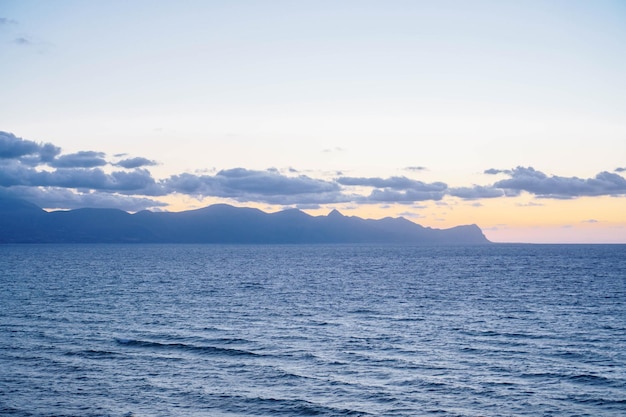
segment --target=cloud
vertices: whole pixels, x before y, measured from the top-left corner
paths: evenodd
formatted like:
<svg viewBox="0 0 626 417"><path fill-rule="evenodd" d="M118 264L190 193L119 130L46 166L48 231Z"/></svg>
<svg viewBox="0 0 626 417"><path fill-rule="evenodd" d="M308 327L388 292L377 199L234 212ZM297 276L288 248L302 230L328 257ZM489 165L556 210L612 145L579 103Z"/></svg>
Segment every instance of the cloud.
<svg viewBox="0 0 626 417"><path fill-rule="evenodd" d="M17 158L22 156L34 154L39 150L39 146L36 142L28 141L15 137L12 133L0 132L0 158L8 159L13 158Z"/></svg>
<svg viewBox="0 0 626 417"><path fill-rule="evenodd" d="M52 172L41 172L38 178L40 183L36 185L62 187L66 188L87 189L128 194L157 195L164 195L160 188L147 170L136 170L129 172L121 171L117 171L110 173L106 173L100 169L59 169Z"/></svg>
<svg viewBox="0 0 626 417"><path fill-rule="evenodd" d="M484 171L485 174L494 175L500 174L503 173L509 174L512 172L509 170L500 170L491 168Z"/></svg>
<svg viewBox="0 0 626 417"><path fill-rule="evenodd" d="M25 37L17 37L19 38L15 38L13 41L14 44L26 46L34 44L33 43L32 41Z"/></svg>
<svg viewBox="0 0 626 417"><path fill-rule="evenodd" d="M576 177L571 177L549 176L531 167L518 167L509 172L510 178L496 182L493 186L504 190L512 192L512 194L518 194L523 191L530 193L542 198L546 198L567 199L586 196L619 195L626 195L626 179L617 174L604 171L589 179L583 179Z"/></svg>
<svg viewBox="0 0 626 417"><path fill-rule="evenodd" d="M390 189L374 189L368 197L359 199L362 202L387 202L408 203L412 203L418 201L434 200L436 201L442 199L444 195L444 191L424 191L410 190L398 191Z"/></svg>
<svg viewBox="0 0 626 417"><path fill-rule="evenodd" d="M162 187L155 181L147 170L138 169L130 172L118 171L107 173L98 168L88 169L84 168L60 168L53 171L38 170L18 161L13 160L0 164L0 186L8 187L14 186L50 187L97 190L107 192L117 192L126 194L163 195Z"/></svg>
<svg viewBox="0 0 626 417"><path fill-rule="evenodd" d="M45 50L49 48L52 44L38 40L34 40L33 37L26 34L11 34L12 39L9 42L17 47L34 48L34 50L40 53L45 52ZM13 30L8 28L11 26L18 25L17 21L13 19L2 17L0 17L0 29L6 28L8 32L13 32Z"/></svg>
<svg viewBox="0 0 626 417"><path fill-rule="evenodd" d="M544 204L533 202L529 202L527 203L520 203L516 204L516 206L521 207L539 207L544 206Z"/></svg>
<svg viewBox="0 0 626 417"><path fill-rule="evenodd" d="M302 210L316 210L321 208L322 206L318 204L299 204L295 205L295 208Z"/></svg>
<svg viewBox="0 0 626 417"><path fill-rule="evenodd" d="M584 220L580 222L583 223L588 223L590 224L599 223L599 221L595 219L587 219L589 220Z"/></svg>
<svg viewBox="0 0 626 417"><path fill-rule="evenodd" d="M445 183L439 182L428 184L421 181L413 180L406 177L391 177L386 179L373 177L339 177L336 181L340 184L350 186L360 186L380 188L385 188L397 190L402 190L425 191L430 192L435 191L440 192L446 190L447 186Z"/></svg>
<svg viewBox="0 0 626 417"><path fill-rule="evenodd" d="M38 172L14 160L4 161L0 160L0 186L9 187L19 185L31 185L31 182L30 178Z"/></svg>
<svg viewBox="0 0 626 417"><path fill-rule="evenodd" d="M8 188L0 187L0 192L4 195L25 199L41 207L50 208L66 209L89 208L114 208L126 211L132 212L168 206L167 204L159 201L143 197L135 197L106 193L85 193L75 192L68 189L55 187L31 187L19 186Z"/></svg>
<svg viewBox="0 0 626 417"><path fill-rule="evenodd" d="M404 170L409 171L416 172L423 171L427 170L427 168L422 166L408 166L410 167L405 167Z"/></svg>
<svg viewBox="0 0 626 417"><path fill-rule="evenodd" d="M41 145L39 152L38 152L41 162L46 162L46 163L51 161L61 152L61 148L49 143L44 143L46 144Z"/></svg>
<svg viewBox="0 0 626 417"><path fill-rule="evenodd" d="M340 177L335 180L339 185L350 186L371 187L375 189L371 191L369 196L357 199L361 202L387 202L410 203L418 201L433 200L437 201L443 198L447 189L447 184L440 182L430 183L414 180L404 177L379 178L373 177Z"/></svg>
<svg viewBox="0 0 626 417"><path fill-rule="evenodd" d="M626 194L626 179L617 174L608 172L601 172L593 178L583 179L572 177L549 176L531 167L518 167L511 170L488 169L484 173L493 175L498 174L508 175L509 179L504 179L487 186L477 185L470 187L456 187L450 188L443 182L426 183L403 177L377 178L367 177L340 177L336 179L337 183L343 186L351 186L370 187L374 189L368 197L359 199L360 202L372 201L379 202L406 202L432 200L437 201L446 195L468 200L516 196L523 192L527 192L541 198L567 199L587 196L620 195Z"/></svg>
<svg viewBox="0 0 626 417"><path fill-rule="evenodd" d="M58 168L92 168L107 165L107 161L105 159L105 154L101 152L87 151L81 151L76 153L63 155L49 162L50 166Z"/></svg>
<svg viewBox="0 0 626 417"><path fill-rule="evenodd" d="M167 191L201 196L209 196L231 198L240 201L255 201L276 204L290 205L295 204L321 204L342 201L340 188L336 183L312 178L302 175L295 177L285 176L272 169L264 171L250 170L243 168L233 168L235 169L221 170L212 176L208 175L181 174L172 176L164 181L164 186Z"/></svg>
<svg viewBox="0 0 626 417"><path fill-rule="evenodd" d="M0 18L0 25L14 25L18 23L17 21L12 19L1 17Z"/></svg>
<svg viewBox="0 0 626 417"><path fill-rule="evenodd" d="M70 208L80 204L113 204L118 208L122 206L121 200L129 198L128 207L158 207L151 197L181 194L199 198L210 197L229 199L237 201L301 207L318 207L325 204L351 203L356 204L413 204L424 201L433 201L440 205L455 204L455 199L442 200L447 196L465 200L475 200L519 195L524 192L542 198L566 199L587 196L626 195L626 179L615 172L601 172L592 178L550 176L531 167L518 167L510 170L488 169L485 174L506 176L492 184L452 187L442 182L427 183L402 176L382 177L352 177L337 173L335 178L330 180L321 179L302 174L294 168L283 169L250 170L243 167L178 174L162 179L155 179L145 167L155 165L155 161L142 157L128 157L124 154L116 154L117 162L109 162L103 152L90 151L62 154L61 149L50 143L39 143L17 137L12 133L0 132L0 186L24 192L28 189L41 202ZM408 167L407 170L421 170L423 167ZM45 199L41 190L46 190ZM538 205L532 201L529 206ZM619 167L616 172L624 172Z"/></svg>
<svg viewBox="0 0 626 417"><path fill-rule="evenodd" d="M269 194L274 195L290 195L320 193L338 192L339 188L337 184L327 181L315 179L302 175L295 177L289 177L282 175L275 171L254 171L241 168L237 168L219 171L215 177L220 178L220 184L224 186L224 190L240 191L245 193L265 195Z"/></svg>
<svg viewBox="0 0 626 417"><path fill-rule="evenodd" d="M474 200L472 199L494 198L501 197L505 194L503 190L497 188L474 185L473 187L457 187L449 189L448 193L449 195L465 199Z"/></svg>
<svg viewBox="0 0 626 417"><path fill-rule="evenodd" d="M147 166L152 166L157 165L156 161L150 160L146 158L140 157L136 157L132 158L122 159L113 165L129 169L137 168Z"/></svg>
<svg viewBox="0 0 626 417"><path fill-rule="evenodd" d="M0 159L15 159L23 157L29 157L37 160L46 162L51 160L62 151L60 148L48 143L43 144L17 137L12 133L0 131Z"/></svg>
<svg viewBox="0 0 626 417"><path fill-rule="evenodd" d="M615 169L615 172L626 172L626 168L624 167L619 167Z"/></svg>
<svg viewBox="0 0 626 417"><path fill-rule="evenodd" d="M195 196L228 198L241 201L288 205L299 204L323 204L347 201L351 199L343 196L340 185L334 182L312 178L305 175L287 176L274 169L259 171L237 168L222 170L213 175L180 174L161 180L155 180L149 171L140 167L155 163L147 158L126 158L113 165L133 170L106 172L100 168L108 163L103 152L83 151L59 156L61 149L50 144L41 144L19 138L10 133L0 132L0 187L43 187L74 190L93 193L154 196L179 193ZM74 198L74 194L63 194Z"/></svg>
<svg viewBox="0 0 626 417"><path fill-rule="evenodd" d="M424 218L425 216L421 214L413 212L407 211L403 211L405 212L398 213L399 216L411 218Z"/></svg>

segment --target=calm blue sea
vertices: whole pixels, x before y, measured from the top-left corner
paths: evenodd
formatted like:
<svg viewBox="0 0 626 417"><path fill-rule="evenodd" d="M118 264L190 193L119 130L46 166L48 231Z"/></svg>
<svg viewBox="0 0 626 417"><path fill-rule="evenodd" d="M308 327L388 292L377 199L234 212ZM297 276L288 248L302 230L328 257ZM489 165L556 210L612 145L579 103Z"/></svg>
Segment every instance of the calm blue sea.
<svg viewBox="0 0 626 417"><path fill-rule="evenodd" d="M626 416L626 245L507 245L434 247L332 245L0 245L0 414L14 416L585 416Z"/></svg>

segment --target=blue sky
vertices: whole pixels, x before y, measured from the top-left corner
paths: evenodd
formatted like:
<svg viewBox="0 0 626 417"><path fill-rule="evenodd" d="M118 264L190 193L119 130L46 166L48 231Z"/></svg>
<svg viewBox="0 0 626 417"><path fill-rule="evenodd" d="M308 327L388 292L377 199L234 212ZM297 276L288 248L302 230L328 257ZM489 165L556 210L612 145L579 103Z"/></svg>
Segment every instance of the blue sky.
<svg viewBox="0 0 626 417"><path fill-rule="evenodd" d="M401 215L434 228L477 222L493 240L556 241L626 241L626 190L623 186L626 151L626 5L619 1L413 1L273 2L231 1L105 1L0 1L0 88L0 131L4 132L5 157L0 162L1 191L23 195L48 208L72 208L82 205L110 205L126 209L153 208L177 210L223 201L274 210L295 206L316 214L336 208L347 214L377 217ZM52 160L44 161L39 153L18 155L8 152L32 143L59 148ZM92 182L74 183L67 178L99 178Z"/></svg>

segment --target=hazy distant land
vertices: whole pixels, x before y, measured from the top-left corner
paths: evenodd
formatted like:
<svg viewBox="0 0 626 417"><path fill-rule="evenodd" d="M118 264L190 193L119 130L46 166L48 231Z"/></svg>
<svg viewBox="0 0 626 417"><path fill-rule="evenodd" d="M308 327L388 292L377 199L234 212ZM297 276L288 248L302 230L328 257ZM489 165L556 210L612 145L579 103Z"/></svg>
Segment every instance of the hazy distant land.
<svg viewBox="0 0 626 417"><path fill-rule="evenodd" d="M274 213L267 213L257 209L236 207L224 204L213 205L202 209L179 212L159 212L143 211L132 214L121 210L88 208L65 211L48 212L25 200L0 197L0 243L393 243L434 245L447 244L485 244L490 243L477 225L467 225L446 229L434 229L421 226L404 218L387 218L376 220L345 216L333 209L327 216L311 216L297 209L290 209Z"/></svg>

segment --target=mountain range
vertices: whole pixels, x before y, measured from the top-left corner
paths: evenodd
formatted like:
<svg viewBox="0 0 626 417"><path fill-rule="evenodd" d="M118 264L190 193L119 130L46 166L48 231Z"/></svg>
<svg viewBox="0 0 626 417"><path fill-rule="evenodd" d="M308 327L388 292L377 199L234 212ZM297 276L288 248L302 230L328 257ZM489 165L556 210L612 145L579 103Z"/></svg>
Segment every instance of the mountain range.
<svg viewBox="0 0 626 417"><path fill-rule="evenodd" d="M205 208L180 212L162 212L142 211L133 214L115 209L86 208L66 211L47 211L25 200L0 196L0 243L263 243L384 243L438 245L455 244L485 244L490 243L477 225L458 226L448 229L435 229L421 226L404 218L386 218L375 220L343 215L335 209L325 216L311 216L297 209L290 209L273 213L267 213L255 208L244 208L221 204L212 205Z"/></svg>

